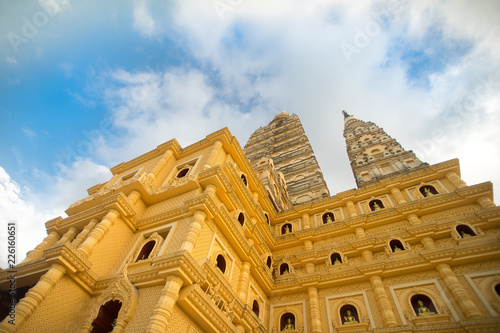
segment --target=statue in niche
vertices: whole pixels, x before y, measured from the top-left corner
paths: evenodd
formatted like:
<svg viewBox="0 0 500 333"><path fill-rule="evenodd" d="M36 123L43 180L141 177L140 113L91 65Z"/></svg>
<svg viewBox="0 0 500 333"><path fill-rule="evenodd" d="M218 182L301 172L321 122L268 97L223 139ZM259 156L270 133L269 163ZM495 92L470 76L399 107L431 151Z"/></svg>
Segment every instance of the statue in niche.
<svg viewBox="0 0 500 333"><path fill-rule="evenodd" d="M347 324L358 323L358 322L354 316L352 316L352 314L350 310L347 310L346 315L345 317L344 315L344 324Z"/></svg>
<svg viewBox="0 0 500 333"><path fill-rule="evenodd" d="M332 218L330 214L329 213L326 217L326 223L330 223L333 222Z"/></svg>
<svg viewBox="0 0 500 333"><path fill-rule="evenodd" d="M468 233L463 230L460 232L461 237L463 238L467 238L472 237L472 235Z"/></svg>
<svg viewBox="0 0 500 333"><path fill-rule="evenodd" d="M403 251L405 250L401 248L396 244L395 246L394 244L393 251L394 252L398 252Z"/></svg>
<svg viewBox="0 0 500 333"><path fill-rule="evenodd" d="M376 201L373 203L373 210L376 211L381 209L381 208Z"/></svg>
<svg viewBox="0 0 500 333"><path fill-rule="evenodd" d="M287 324L283 329L282 331L291 331L295 330L295 327L293 323L292 322L291 318L288 318L287 323Z"/></svg>
<svg viewBox="0 0 500 333"><path fill-rule="evenodd" d="M432 311L427 307L424 304L422 300L418 300L417 305L418 303L418 316L422 316L436 314L436 313Z"/></svg>
<svg viewBox="0 0 500 333"><path fill-rule="evenodd" d="M286 225L284 229L285 230L285 234L287 234L291 232L289 225Z"/></svg>
<svg viewBox="0 0 500 333"><path fill-rule="evenodd" d="M424 193L425 197L429 197L434 195L430 190L429 188L425 187L424 189Z"/></svg>
<svg viewBox="0 0 500 333"><path fill-rule="evenodd" d="M337 258L336 257L333 263L333 265L337 265L343 263Z"/></svg>

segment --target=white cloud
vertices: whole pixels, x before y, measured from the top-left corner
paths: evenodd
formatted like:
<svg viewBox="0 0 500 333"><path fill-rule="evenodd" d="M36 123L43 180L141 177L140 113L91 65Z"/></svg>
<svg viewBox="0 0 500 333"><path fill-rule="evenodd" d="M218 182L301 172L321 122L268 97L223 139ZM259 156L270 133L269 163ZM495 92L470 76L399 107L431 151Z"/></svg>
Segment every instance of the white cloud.
<svg viewBox="0 0 500 333"><path fill-rule="evenodd" d="M37 136L37 134L36 132L32 130L27 127L22 127L22 131L25 135L27 137L30 139L32 139Z"/></svg>
<svg viewBox="0 0 500 333"><path fill-rule="evenodd" d="M150 13L145 0L134 0L134 22L133 27L142 34L148 37L150 37L154 34L156 25L154 20Z"/></svg>
<svg viewBox="0 0 500 333"><path fill-rule="evenodd" d="M6 56L6 61L11 64L16 65L17 65L17 59L14 59L16 58L10 56Z"/></svg>

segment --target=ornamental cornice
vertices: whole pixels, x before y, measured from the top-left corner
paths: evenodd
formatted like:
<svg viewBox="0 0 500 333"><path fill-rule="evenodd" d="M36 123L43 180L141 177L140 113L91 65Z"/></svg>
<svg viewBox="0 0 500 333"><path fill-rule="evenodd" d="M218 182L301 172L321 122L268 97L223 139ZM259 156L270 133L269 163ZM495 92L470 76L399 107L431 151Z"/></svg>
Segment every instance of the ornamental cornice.
<svg viewBox="0 0 500 333"><path fill-rule="evenodd" d="M8 277L15 272L16 276L19 277L26 275L32 274L36 272L44 271L49 269L51 265L48 263L44 257L42 257L34 261L30 261L26 263L17 265L14 269L4 269L0 271L0 285L7 281Z"/></svg>
<svg viewBox="0 0 500 333"><path fill-rule="evenodd" d="M205 258L205 260L201 267L206 274L206 281L212 285L219 285L218 294L227 302L236 301L234 305L240 308L244 306L242 302L228 282L222 275L218 268L209 260ZM236 311L238 313L242 311Z"/></svg>
<svg viewBox="0 0 500 333"><path fill-rule="evenodd" d="M62 265L66 268L68 272L72 273L81 272L88 270L92 265L88 259L82 254L73 247L70 242L56 246L53 246L47 249L43 253L43 255L46 259L48 263L56 262Z"/></svg>
<svg viewBox="0 0 500 333"><path fill-rule="evenodd" d="M152 259L152 264L158 271L159 275L165 278L169 275L174 274L182 278L187 284L198 283L202 283L205 279L206 275L197 263L187 251L178 251L158 257Z"/></svg>

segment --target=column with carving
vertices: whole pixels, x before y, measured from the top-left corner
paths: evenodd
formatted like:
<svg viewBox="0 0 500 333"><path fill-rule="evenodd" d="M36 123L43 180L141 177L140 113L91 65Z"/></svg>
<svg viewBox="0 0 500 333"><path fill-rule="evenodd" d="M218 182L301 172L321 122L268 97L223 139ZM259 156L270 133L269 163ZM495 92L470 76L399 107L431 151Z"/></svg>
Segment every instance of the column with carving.
<svg viewBox="0 0 500 333"><path fill-rule="evenodd" d="M11 317L7 316L0 325L0 332L17 332L24 325L26 321L33 313L54 287L57 283L63 277L66 272L66 268L59 264L53 264L49 270L43 275L35 286L28 291L24 298L22 298L15 308L15 325L9 324L8 321Z"/></svg>
<svg viewBox="0 0 500 333"><path fill-rule="evenodd" d="M250 270L251 266L250 262L245 261L242 265L240 276L238 284L238 294L241 300L245 303L247 302L246 298L249 284Z"/></svg>
<svg viewBox="0 0 500 333"><path fill-rule="evenodd" d="M354 217L358 216L355 208L354 203L353 201L347 201L346 203L349 214L350 217Z"/></svg>
<svg viewBox="0 0 500 333"><path fill-rule="evenodd" d="M453 296L455 300L459 305L467 318L470 319L483 317L467 291L459 281L455 274L451 269L450 265L442 263L444 264L440 264L436 267L447 287Z"/></svg>
<svg viewBox="0 0 500 333"><path fill-rule="evenodd" d="M391 192L396 200L398 204L403 204L408 202L404 199L404 198L400 190L400 189L395 187L391 189Z"/></svg>
<svg viewBox="0 0 500 333"><path fill-rule="evenodd" d="M187 234L186 238L183 242L181 246L181 250L184 250L190 252L192 251L198 239L202 225L206 218L206 213L200 210L196 210L194 214L193 219L194 221L190 225Z"/></svg>
<svg viewBox="0 0 500 333"><path fill-rule="evenodd" d="M213 166L214 166L216 159L218 156L223 145L222 141L218 140L217 140L214 145L214 147L210 153L208 159L206 163L202 168L204 170L211 168Z"/></svg>
<svg viewBox="0 0 500 333"><path fill-rule="evenodd" d="M162 333L166 332L169 320L171 318L174 306L179 296L179 292L183 284L183 280L179 277L174 275L170 275L167 277L167 281L161 292L161 296L156 305L154 309L145 332L154 333ZM174 329L172 332L176 330Z"/></svg>
<svg viewBox="0 0 500 333"><path fill-rule="evenodd" d="M372 286L373 290L375 291L376 299L383 317L384 325L389 326L393 326L397 325L397 321L395 317L394 313L384 286L381 277L377 276L372 276L370 279Z"/></svg>
<svg viewBox="0 0 500 333"><path fill-rule="evenodd" d="M160 159L153 168L148 174L149 179L152 181L154 180L161 170L163 168L173 155L173 151L171 149L167 149L166 151Z"/></svg>
<svg viewBox="0 0 500 333"><path fill-rule="evenodd" d="M78 250L82 252L88 258L92 252L94 247L99 243L113 225L115 220L119 216L119 212L115 209L110 209L106 215L103 219L90 234L88 238L78 247Z"/></svg>
<svg viewBox="0 0 500 333"><path fill-rule="evenodd" d="M72 244L75 248L77 248L82 244L89 234L93 228L94 228L98 221L97 219L92 219L77 236L73 241Z"/></svg>
<svg viewBox="0 0 500 333"><path fill-rule="evenodd" d="M71 227L61 238L60 240L56 242L56 245L64 244L65 243L72 240L77 235L78 231L75 227Z"/></svg>
<svg viewBox="0 0 500 333"><path fill-rule="evenodd" d="M466 183L455 173L451 171L446 174L446 178L458 189L462 188L467 187Z"/></svg>
<svg viewBox="0 0 500 333"><path fill-rule="evenodd" d="M309 301L310 305L310 311L312 328L311 332L314 333L322 333L321 315L320 310L318 295L318 291L316 287L310 287L306 290L308 290Z"/></svg>

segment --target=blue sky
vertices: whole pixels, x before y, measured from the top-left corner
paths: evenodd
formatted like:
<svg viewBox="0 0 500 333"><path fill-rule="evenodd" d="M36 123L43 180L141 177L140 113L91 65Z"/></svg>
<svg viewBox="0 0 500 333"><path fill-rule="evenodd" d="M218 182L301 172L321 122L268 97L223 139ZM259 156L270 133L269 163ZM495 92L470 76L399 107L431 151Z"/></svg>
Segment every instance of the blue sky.
<svg viewBox="0 0 500 333"><path fill-rule="evenodd" d="M498 172L500 151L499 125L500 55L500 4L496 1L277 1L220 0L208 1L105 1L40 0L36 1L0 1L0 140L0 196L1 224L15 219L22 229L19 235L19 253L21 257L44 238L44 222L58 216L65 216L64 210L73 202L86 196L86 189L110 178L109 168L139 155L175 137L184 147L227 125L243 147L252 131L268 123L275 114L285 110L299 115L308 135L332 194L355 187L343 140L341 110L345 109L359 118L376 122L407 149L413 149L421 159L432 164L454 158L460 158L463 178L469 185L491 180L497 188L500 184ZM5 258L0 258L0 267L4 266Z"/></svg>

